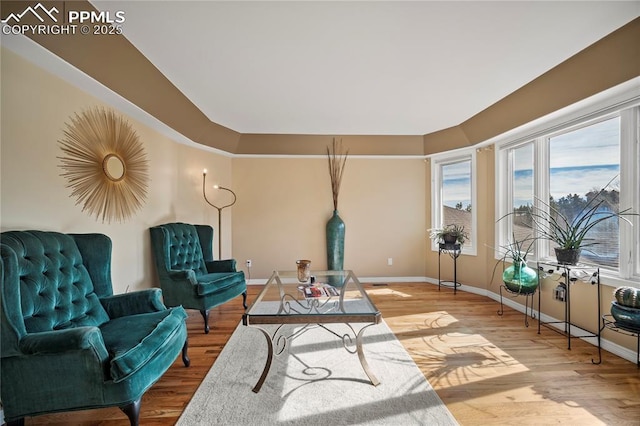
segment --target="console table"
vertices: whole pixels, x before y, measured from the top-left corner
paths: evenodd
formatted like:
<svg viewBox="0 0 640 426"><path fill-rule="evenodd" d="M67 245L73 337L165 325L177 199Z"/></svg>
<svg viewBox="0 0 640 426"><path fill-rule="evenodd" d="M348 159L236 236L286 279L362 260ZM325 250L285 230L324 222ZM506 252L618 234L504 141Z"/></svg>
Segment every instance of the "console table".
<svg viewBox="0 0 640 426"><path fill-rule="evenodd" d="M455 296L458 287L463 285L457 281L457 260L461 253L461 244L439 243L438 266L438 289L440 290L441 286L453 287ZM453 260L453 281L443 281L441 278L441 265L440 258L443 252L449 255Z"/></svg>
<svg viewBox="0 0 640 426"><path fill-rule="evenodd" d="M560 264L556 262L537 262L539 286L538 295L538 335L541 331L541 325L547 326L553 324L564 324L564 330L560 330L550 327L546 327L552 330L567 335L567 340L568 350L571 350L571 338L593 337L597 338L598 356L598 362L592 359L592 363L596 364L600 364L602 360L601 355L601 329L600 325L601 311L600 276L600 271L598 267L586 265L570 265ZM571 289L572 285L579 282L597 286L597 332L592 332L582 327L578 326L571 321ZM545 277L556 273L560 275L565 288L566 296L564 299L564 321L559 321L543 322L541 319L541 289L542 281ZM571 335L571 327L578 328L587 334Z"/></svg>

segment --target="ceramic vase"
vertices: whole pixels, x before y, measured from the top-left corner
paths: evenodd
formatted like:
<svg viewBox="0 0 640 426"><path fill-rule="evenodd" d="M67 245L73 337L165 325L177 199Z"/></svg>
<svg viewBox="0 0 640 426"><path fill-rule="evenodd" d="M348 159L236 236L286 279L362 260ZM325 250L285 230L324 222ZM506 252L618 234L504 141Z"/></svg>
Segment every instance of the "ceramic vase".
<svg viewBox="0 0 640 426"><path fill-rule="evenodd" d="M327 262L328 270L343 270L344 260L344 249L345 227L345 223L340 217L337 210L334 210L332 216L326 225Z"/></svg>
<svg viewBox="0 0 640 426"><path fill-rule="evenodd" d="M615 320L617 324L635 330L640 331L640 309L621 305L614 301L611 304L611 313Z"/></svg>

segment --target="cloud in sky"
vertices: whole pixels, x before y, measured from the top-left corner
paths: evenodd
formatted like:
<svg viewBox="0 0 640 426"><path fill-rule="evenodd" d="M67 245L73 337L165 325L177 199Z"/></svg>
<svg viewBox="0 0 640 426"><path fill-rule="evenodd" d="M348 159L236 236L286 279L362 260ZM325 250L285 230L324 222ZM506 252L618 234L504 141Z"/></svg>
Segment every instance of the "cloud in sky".
<svg viewBox="0 0 640 426"><path fill-rule="evenodd" d="M615 117L601 122L550 138L550 168L586 166L618 164L620 157L620 117Z"/></svg>
<svg viewBox="0 0 640 426"><path fill-rule="evenodd" d="M442 168L443 179L442 198L443 204L451 207L455 207L457 203L462 202L464 208L471 203L471 161L465 161L444 165Z"/></svg>

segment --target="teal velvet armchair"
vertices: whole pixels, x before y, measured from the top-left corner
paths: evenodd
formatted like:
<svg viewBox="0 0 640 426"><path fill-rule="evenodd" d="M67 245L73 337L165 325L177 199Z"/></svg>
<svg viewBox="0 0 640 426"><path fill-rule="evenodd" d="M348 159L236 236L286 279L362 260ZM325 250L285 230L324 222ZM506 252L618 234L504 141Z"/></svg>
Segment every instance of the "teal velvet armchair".
<svg viewBox="0 0 640 426"><path fill-rule="evenodd" d="M5 418L10 425L24 425L24 418L47 413L117 406L127 415L132 426L138 424L141 397L173 363L181 352L184 364L188 366L187 347L186 314L183 308L165 308L159 288L113 295L111 277L111 240L103 234L67 234L37 231L9 231L0 234L0 318L1 332L0 389Z"/></svg>
<svg viewBox="0 0 640 426"><path fill-rule="evenodd" d="M199 310L204 320L204 332L209 333L209 309L227 302L241 294L243 298L243 305L246 310L247 287L244 272L236 270L236 263L235 259L213 260L212 244L213 240L213 227L206 225L195 225L177 222L160 225L150 228L151 243L157 271L166 306L182 306L186 309L194 309Z"/></svg>

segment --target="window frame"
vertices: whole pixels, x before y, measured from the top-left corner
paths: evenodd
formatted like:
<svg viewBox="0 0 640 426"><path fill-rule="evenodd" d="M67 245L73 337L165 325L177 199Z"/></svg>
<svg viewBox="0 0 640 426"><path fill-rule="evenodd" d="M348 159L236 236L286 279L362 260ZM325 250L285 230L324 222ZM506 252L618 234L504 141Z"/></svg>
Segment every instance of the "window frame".
<svg viewBox="0 0 640 426"><path fill-rule="evenodd" d="M496 142L495 158L496 188L496 207L495 248L505 244L511 229L511 221L498 220L512 210L513 200L513 185L511 181L513 150L528 143L533 143L534 151L534 199L549 199L550 166L549 141L552 137L598 123L616 116L620 116L620 209L631 207L634 212L640 212L640 192L633 188L640 188L640 150L639 146L640 120L640 94L628 93L626 100L622 102L606 99L566 114L559 114L547 123L530 130ZM614 286L619 285L629 285L629 280L636 285L640 285L640 219L636 216L628 217L633 223L633 227L621 220L620 225L620 255L619 266L617 270L600 266L604 283ZM548 260L552 258L546 240L537 240L535 246L535 256L530 256L529 261L533 263L538 260ZM496 259L501 259L497 249L494 254ZM537 200L535 208L544 208Z"/></svg>
<svg viewBox="0 0 640 426"><path fill-rule="evenodd" d="M439 154L431 157L431 186L432 190L431 215L431 228L436 228L444 226L442 222L442 189L443 178L442 168L445 166L466 161L470 161L471 207L471 218L472 228L470 234L470 241L463 244L461 253L466 255L477 256L477 178L476 153L475 149L466 149L451 153ZM438 242L431 240L431 251L439 251Z"/></svg>

